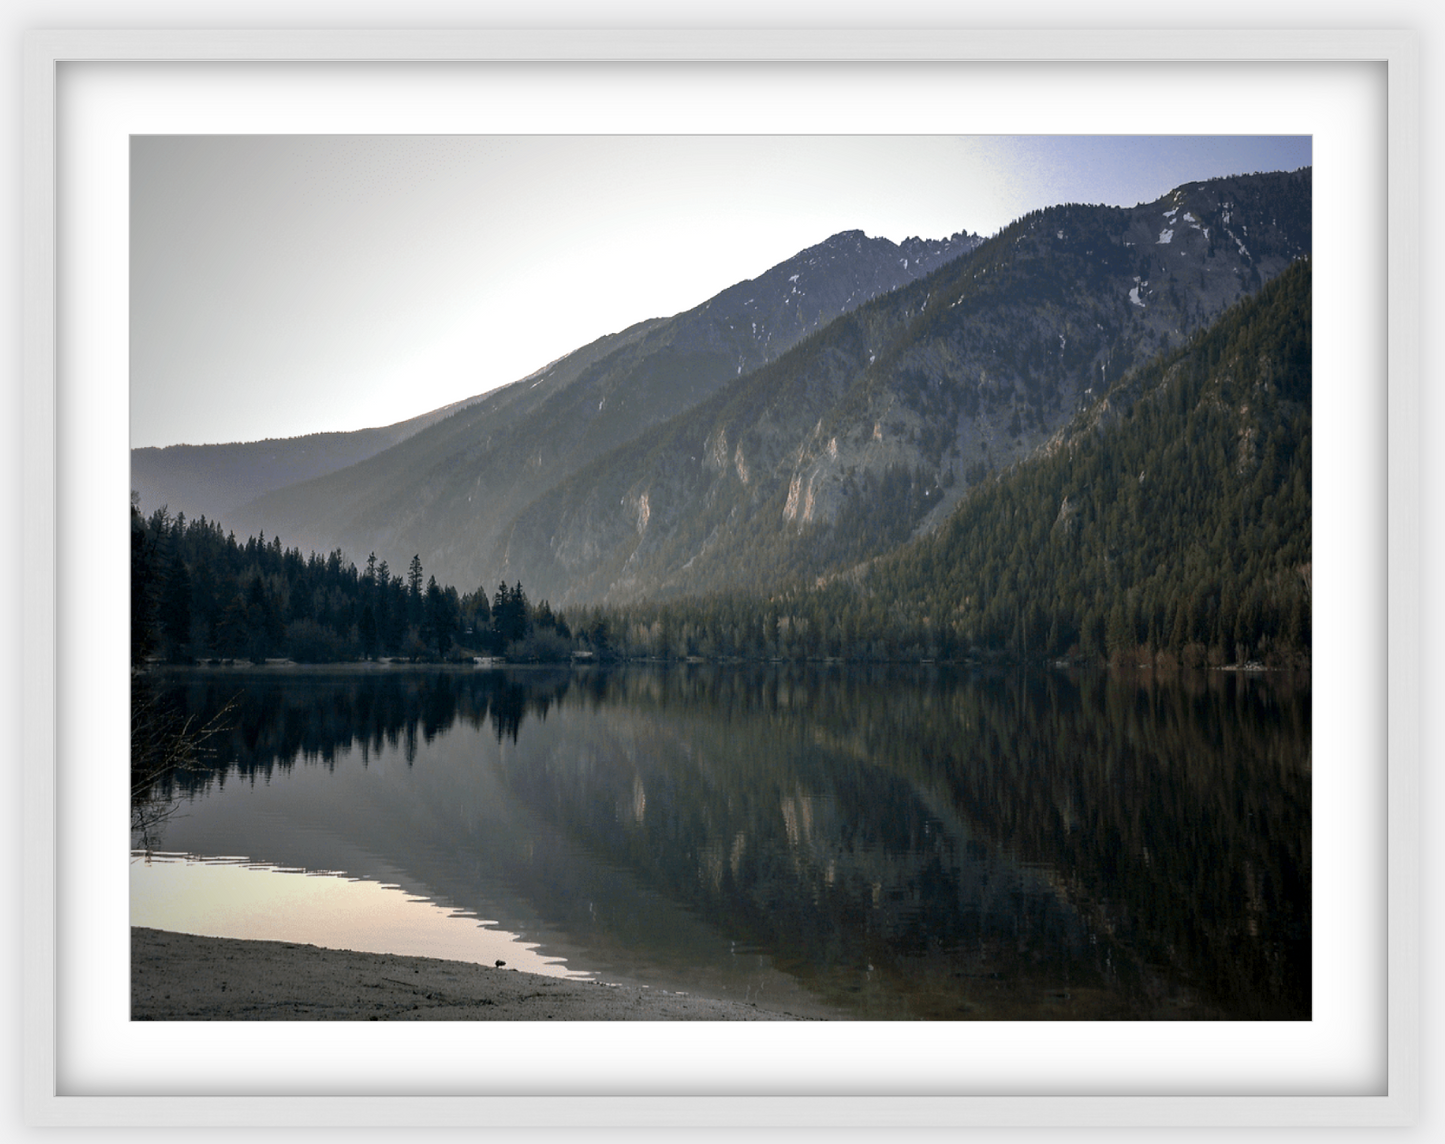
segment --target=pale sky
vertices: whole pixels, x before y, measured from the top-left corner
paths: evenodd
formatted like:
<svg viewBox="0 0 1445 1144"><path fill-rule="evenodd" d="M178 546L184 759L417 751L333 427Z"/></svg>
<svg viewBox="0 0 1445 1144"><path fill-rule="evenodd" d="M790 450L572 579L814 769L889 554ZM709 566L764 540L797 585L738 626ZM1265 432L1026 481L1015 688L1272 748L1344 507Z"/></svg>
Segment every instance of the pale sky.
<svg viewBox="0 0 1445 1144"><path fill-rule="evenodd" d="M1182 183L1227 174L1294 169L1312 162L1309 137L578 136L137 136L131 150L131 445L140 446L248 440L386 425L516 380L578 347L641 320L684 311L841 230L860 229L873 236L941 238L962 230L989 235L1030 210L1064 201L1135 206Z"/></svg>

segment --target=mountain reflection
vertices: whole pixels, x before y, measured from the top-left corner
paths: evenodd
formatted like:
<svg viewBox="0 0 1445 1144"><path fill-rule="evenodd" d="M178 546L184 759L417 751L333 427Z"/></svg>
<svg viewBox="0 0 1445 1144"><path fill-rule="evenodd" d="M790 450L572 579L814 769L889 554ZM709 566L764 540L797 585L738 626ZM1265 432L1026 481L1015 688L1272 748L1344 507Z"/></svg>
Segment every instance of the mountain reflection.
<svg viewBox="0 0 1445 1144"><path fill-rule="evenodd" d="M1030 1019L1307 1019L1310 1014L1310 692L1307 682L1219 673L1173 678L785 666L562 671L174 672L163 697L184 714L206 714L240 693L231 725L209 772L177 776L159 795L195 801L187 847L214 830L201 805L225 784L281 783L297 767L349 773L384 753L403 761L406 775L346 797L324 825L469 909L497 879L573 946L678 964L695 958L700 978L740 952L763 956L825 1002L856 1016Z"/></svg>

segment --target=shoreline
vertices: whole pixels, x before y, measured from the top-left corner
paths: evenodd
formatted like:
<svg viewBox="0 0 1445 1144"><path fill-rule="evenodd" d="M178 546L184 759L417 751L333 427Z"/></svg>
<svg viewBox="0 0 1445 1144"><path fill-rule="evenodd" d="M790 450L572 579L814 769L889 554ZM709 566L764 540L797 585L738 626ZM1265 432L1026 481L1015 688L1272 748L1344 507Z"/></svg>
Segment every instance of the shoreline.
<svg viewBox="0 0 1445 1144"><path fill-rule="evenodd" d="M459 961L330 949L298 943L209 937L140 927L131 927L131 1020L188 1021L225 1020L496 1020L782 1021L819 1019L742 1003L641 987L584 982Z"/></svg>
<svg viewBox="0 0 1445 1144"><path fill-rule="evenodd" d="M155 661L132 665L132 670L142 672L208 671L241 674L250 672L281 673L389 672L395 670L449 670L461 672L509 670L565 671L635 667L766 667L791 666L867 668L947 668L989 672L1022 668L1058 671L1094 671L1125 674L1143 671L1171 674L1226 672L1255 675L1278 674L1311 675L1311 663L1267 664L1255 660L1243 663L1187 665L1179 663L1137 662L1116 663L1047 658L1027 661L982 658L936 659L852 660L828 657L795 659L730 657L710 658L694 657L667 659L648 657L543 661L510 661L500 657L476 657L471 661L426 661L387 657L319 662L304 662L276 656L260 663L244 659L201 658L187 663Z"/></svg>

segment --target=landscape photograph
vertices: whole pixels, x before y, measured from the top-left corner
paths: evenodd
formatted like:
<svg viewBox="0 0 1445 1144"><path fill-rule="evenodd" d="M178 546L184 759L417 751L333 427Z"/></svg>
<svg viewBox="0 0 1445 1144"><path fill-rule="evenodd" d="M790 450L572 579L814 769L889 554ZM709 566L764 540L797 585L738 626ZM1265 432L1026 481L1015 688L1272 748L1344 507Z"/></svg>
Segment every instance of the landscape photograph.
<svg viewBox="0 0 1445 1144"><path fill-rule="evenodd" d="M1312 142L1309 136L134 135L129 142L130 1019L141 1021L1307 1021L1312 1020Z"/></svg>

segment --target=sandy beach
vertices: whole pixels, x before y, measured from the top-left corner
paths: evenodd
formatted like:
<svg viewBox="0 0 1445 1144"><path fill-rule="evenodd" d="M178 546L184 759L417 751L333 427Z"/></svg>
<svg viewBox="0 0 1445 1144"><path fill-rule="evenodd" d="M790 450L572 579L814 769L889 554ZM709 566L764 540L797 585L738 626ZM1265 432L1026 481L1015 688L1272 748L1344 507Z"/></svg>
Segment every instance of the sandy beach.
<svg viewBox="0 0 1445 1144"><path fill-rule="evenodd" d="M654 989L586 983L465 962L326 949L296 943L224 939L132 927L132 1020L544 1020L739 1021L815 1019L737 1002L720 1001Z"/></svg>

